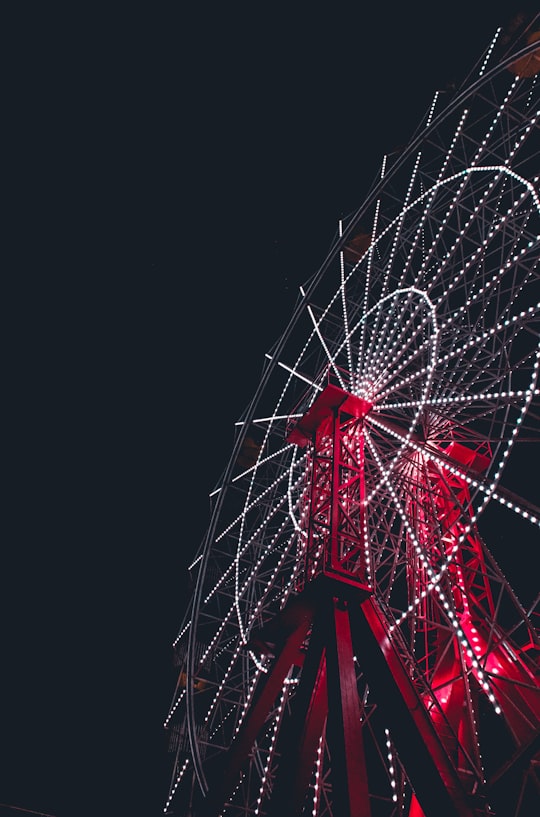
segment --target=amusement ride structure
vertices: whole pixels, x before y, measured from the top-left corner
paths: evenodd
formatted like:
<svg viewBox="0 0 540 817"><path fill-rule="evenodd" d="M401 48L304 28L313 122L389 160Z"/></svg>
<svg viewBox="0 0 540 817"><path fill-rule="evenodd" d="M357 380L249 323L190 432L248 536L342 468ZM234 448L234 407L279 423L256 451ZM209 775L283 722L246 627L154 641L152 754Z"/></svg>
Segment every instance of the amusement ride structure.
<svg viewBox="0 0 540 817"><path fill-rule="evenodd" d="M540 576L529 577L521 594L502 565L521 565L514 573L532 571L538 558L540 516L535 475L540 439L540 277L538 268L540 225L540 17L536 15L509 45L499 33L451 99L438 94L407 148L383 164L361 208L340 223L332 248L318 272L304 285L288 326L267 355L259 387L239 423L233 454L214 493L210 525L192 567L194 592L174 647L178 681L166 722L174 764L164 813L184 817L300 817L529 817L540 814ZM483 541L489 529L495 542Z"/></svg>

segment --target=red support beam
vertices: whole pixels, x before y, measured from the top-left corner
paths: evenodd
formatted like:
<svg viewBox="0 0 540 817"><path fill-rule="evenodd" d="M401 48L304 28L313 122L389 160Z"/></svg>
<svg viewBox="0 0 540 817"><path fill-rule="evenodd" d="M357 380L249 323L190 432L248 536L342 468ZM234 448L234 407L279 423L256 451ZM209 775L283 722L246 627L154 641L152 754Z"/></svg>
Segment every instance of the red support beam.
<svg viewBox="0 0 540 817"><path fill-rule="evenodd" d="M313 610L311 605L294 604L279 617L270 629L269 635L280 638L281 644L275 649L276 657L274 663L263 683L259 685L256 696L236 737L223 760L211 774L211 783L200 813L207 817L218 817L225 803L238 783L241 771L275 701L282 689L284 680L292 665L302 660L300 649L308 634L312 622Z"/></svg>
<svg viewBox="0 0 540 817"><path fill-rule="evenodd" d="M426 707L388 633L388 624L374 599L370 596L355 610L352 619L354 641L362 647L359 659L374 698L377 702L392 733L393 739L416 796L425 814L440 817L477 817L481 814L479 801L468 796L435 728L433 721Z"/></svg>
<svg viewBox="0 0 540 817"><path fill-rule="evenodd" d="M328 629L327 666L329 704L328 711L327 737L332 759L332 788L333 812L343 817L371 817L371 812L362 731L361 714L347 602L334 597L331 601L330 619Z"/></svg>
<svg viewBox="0 0 540 817"><path fill-rule="evenodd" d="M298 688L291 704L291 717L289 721L284 721L280 736L280 746L281 756L274 783L267 817L298 817L302 812L310 782L312 780L320 737L323 733L328 711L327 679L325 650L326 634L325 609L318 609L315 614L313 626Z"/></svg>

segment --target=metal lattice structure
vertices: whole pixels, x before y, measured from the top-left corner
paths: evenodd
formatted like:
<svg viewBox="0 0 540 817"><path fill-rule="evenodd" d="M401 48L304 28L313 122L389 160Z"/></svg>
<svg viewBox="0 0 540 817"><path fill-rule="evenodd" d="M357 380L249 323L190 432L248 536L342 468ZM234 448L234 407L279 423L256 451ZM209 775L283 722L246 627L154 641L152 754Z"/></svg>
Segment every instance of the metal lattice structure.
<svg viewBox="0 0 540 817"><path fill-rule="evenodd" d="M540 512L535 479L523 479L524 467L539 451L540 274L538 269L540 224L539 14L510 46L491 45L450 101L438 95L405 151L384 163L362 207L341 224L326 261L304 287L289 324L268 355L257 392L242 418L229 464L215 492L211 523L193 566L195 592L174 647L180 675L167 720L175 766L164 812L180 816L309 815L316 817L460 817L487 814L528 817L540 811L540 607L537 581L524 582L521 594L506 575L518 560L525 574L539 545Z"/></svg>

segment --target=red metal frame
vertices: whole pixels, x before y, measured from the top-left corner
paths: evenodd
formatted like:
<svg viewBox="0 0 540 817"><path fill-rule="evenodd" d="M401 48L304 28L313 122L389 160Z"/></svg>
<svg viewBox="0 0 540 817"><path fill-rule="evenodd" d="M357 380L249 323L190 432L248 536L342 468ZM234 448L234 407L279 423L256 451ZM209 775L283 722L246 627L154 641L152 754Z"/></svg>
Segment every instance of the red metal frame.
<svg viewBox="0 0 540 817"><path fill-rule="evenodd" d="M358 662L389 728L414 792L408 817L472 817L485 813L475 768L478 744L465 709L476 705L462 666L463 656L450 629L431 627L425 614L425 670L432 667L431 690L423 692L411 677L410 655L372 592L366 537L363 428L372 405L329 384L288 435L289 440L303 447L309 444L312 458L307 525L307 545L303 577L287 607L252 638L252 647L273 657L273 663L224 761L215 769L203 812L209 817L218 817L237 780L247 757L293 666L302 667L299 686L292 701L290 717L279 736L283 752L273 785L269 817L296 817L302 811L324 725L332 758L333 811L343 817L372 817L362 731L364 715L359 697L353 643L361 646ZM528 662L505 642L505 633L486 623L495 621L495 608L479 538L474 529L466 529L463 511L471 505L468 485L463 477L443 471L434 462L430 467L430 501L435 503L449 555L453 548L451 565L454 600L462 632L477 648L466 669L481 687L481 662L519 748L501 774L508 772L539 750L540 681ZM456 442L439 453L464 469L480 473L490 463L484 455ZM422 522L422 494L410 502L408 512Z"/></svg>

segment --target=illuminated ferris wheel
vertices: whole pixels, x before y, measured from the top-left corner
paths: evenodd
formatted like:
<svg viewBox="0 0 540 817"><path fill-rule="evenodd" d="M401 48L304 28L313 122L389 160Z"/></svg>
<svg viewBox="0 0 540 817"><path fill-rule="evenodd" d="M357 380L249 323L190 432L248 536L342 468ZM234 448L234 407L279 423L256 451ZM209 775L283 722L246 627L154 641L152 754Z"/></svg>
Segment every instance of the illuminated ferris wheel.
<svg viewBox="0 0 540 817"><path fill-rule="evenodd" d="M524 816L540 814L540 581L529 582L524 598L507 576L506 565L533 571L540 540L536 465L540 448L540 276L539 272L540 200L539 54L540 18L538 14L510 49L494 40L450 103L437 96L406 150L383 165L362 207L339 225L334 244L319 271L305 284L289 324L267 356L259 387L240 422L231 459L214 494L211 523L192 568L195 583L192 601L174 646L180 676L166 722L175 763L164 813L183 816L443 817ZM489 537L502 543L495 552Z"/></svg>

